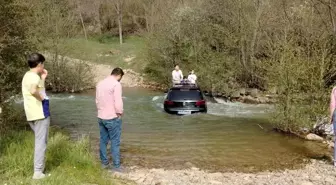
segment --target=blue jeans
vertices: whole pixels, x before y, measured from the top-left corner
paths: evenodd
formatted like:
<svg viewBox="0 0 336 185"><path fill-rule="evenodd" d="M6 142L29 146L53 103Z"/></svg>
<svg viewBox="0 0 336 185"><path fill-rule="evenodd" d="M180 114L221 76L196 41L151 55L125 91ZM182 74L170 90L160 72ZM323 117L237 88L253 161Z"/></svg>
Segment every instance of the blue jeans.
<svg viewBox="0 0 336 185"><path fill-rule="evenodd" d="M109 163L107 155L107 145L110 140L111 142L111 151L113 162L113 164L115 168L119 168L120 166L120 144L121 130L122 120L118 118L114 118L116 119L108 120L98 119L98 121L100 129L100 158L103 165L108 165Z"/></svg>

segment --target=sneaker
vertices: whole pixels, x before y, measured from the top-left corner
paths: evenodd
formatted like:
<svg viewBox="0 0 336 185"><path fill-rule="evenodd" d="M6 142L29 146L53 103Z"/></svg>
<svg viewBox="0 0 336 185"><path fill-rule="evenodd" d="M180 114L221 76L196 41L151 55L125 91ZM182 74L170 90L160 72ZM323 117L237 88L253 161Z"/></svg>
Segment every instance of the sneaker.
<svg viewBox="0 0 336 185"><path fill-rule="evenodd" d="M34 172L33 179L35 179L36 180L45 178L47 176L43 173L41 172Z"/></svg>
<svg viewBox="0 0 336 185"><path fill-rule="evenodd" d="M112 172L117 173L126 173L126 169L122 167L117 168L115 167L114 166L111 170Z"/></svg>
<svg viewBox="0 0 336 185"><path fill-rule="evenodd" d="M101 165L102 169L109 169L110 167L110 165L108 164L103 164Z"/></svg>

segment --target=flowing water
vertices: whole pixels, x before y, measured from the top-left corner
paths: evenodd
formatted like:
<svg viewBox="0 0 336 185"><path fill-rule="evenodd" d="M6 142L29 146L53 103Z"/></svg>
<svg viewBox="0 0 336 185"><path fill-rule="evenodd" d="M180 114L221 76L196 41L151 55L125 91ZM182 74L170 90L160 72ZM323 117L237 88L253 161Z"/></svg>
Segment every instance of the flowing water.
<svg viewBox="0 0 336 185"><path fill-rule="evenodd" d="M124 89L123 97L125 113L123 119L122 141L121 150L122 160L124 165L152 168L179 169L194 166L207 170L216 171L250 171L269 170L294 167L303 163L306 159L319 156L322 147L314 143L283 135L273 132L266 118L272 107L268 105L248 105L237 103L220 103L208 102L208 114L201 114L185 116L168 115L163 110L164 94L147 90L146 89ZM98 152L99 140L99 131L96 116L96 111L94 97L94 92L78 95L63 94L51 95L51 101L52 123L69 131L74 138L84 135L89 135L96 152Z"/></svg>

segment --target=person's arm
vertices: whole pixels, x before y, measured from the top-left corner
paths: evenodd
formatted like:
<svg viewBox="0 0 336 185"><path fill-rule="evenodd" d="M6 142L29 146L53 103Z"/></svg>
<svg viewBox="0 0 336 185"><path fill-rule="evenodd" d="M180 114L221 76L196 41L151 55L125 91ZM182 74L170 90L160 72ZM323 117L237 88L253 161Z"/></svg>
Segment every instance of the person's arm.
<svg viewBox="0 0 336 185"><path fill-rule="evenodd" d="M33 96L40 101L43 101L44 99L44 97L40 94L39 89L39 80L37 77L35 80L31 82L29 92L30 90L31 95Z"/></svg>
<svg viewBox="0 0 336 185"><path fill-rule="evenodd" d="M181 70L180 71L180 76L182 80L183 78L183 74Z"/></svg>
<svg viewBox="0 0 336 185"><path fill-rule="evenodd" d="M335 94L334 94L336 89L335 86L332 90L330 100L330 119L332 123L333 119L332 121L333 118L333 114L336 106Z"/></svg>
<svg viewBox="0 0 336 185"><path fill-rule="evenodd" d="M118 117L122 116L123 112L123 107L122 92L122 88L120 83L117 83L114 89L113 95L114 97L115 103L115 107L116 113L118 116Z"/></svg>

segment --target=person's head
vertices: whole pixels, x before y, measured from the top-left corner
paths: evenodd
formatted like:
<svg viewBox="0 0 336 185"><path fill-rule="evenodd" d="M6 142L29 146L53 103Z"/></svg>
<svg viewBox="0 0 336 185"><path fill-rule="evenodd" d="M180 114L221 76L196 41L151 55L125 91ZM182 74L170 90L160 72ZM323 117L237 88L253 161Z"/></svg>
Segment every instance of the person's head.
<svg viewBox="0 0 336 185"><path fill-rule="evenodd" d="M124 74L123 70L121 68L117 67L118 68L114 68L111 73L111 75L115 77L116 79L116 80L120 81L122 78Z"/></svg>
<svg viewBox="0 0 336 185"><path fill-rule="evenodd" d="M180 69L178 64L175 65L175 70L178 71Z"/></svg>
<svg viewBox="0 0 336 185"><path fill-rule="evenodd" d="M194 74L194 70L191 70L190 74Z"/></svg>
<svg viewBox="0 0 336 185"><path fill-rule="evenodd" d="M44 67L45 58L42 54L38 53L33 53L29 55L27 60L28 62L28 67L29 65L30 69L33 69L37 71L35 72L42 73L44 69Z"/></svg>
<svg viewBox="0 0 336 185"><path fill-rule="evenodd" d="M183 79L186 80L187 78L187 76L183 76Z"/></svg>

